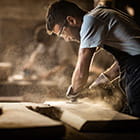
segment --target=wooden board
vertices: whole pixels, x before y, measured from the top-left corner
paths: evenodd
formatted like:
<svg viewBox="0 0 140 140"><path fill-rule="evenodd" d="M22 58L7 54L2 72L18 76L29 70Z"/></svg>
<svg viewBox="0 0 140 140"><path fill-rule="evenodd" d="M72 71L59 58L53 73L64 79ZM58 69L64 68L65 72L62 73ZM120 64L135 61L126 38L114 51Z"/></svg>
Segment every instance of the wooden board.
<svg viewBox="0 0 140 140"><path fill-rule="evenodd" d="M63 112L61 116L60 120L73 127L80 131L89 132L111 131L140 131L140 122L138 118L134 117L124 114L115 111L101 103L96 103L96 104L88 102L84 102L80 101L79 103L67 103L67 101L46 101L46 103L51 105L52 106L60 107Z"/></svg>
<svg viewBox="0 0 140 140"><path fill-rule="evenodd" d="M0 116L0 136L8 138L17 138L22 137L20 136L32 139L30 138L41 138L46 137L46 139L48 138L52 138L56 137L59 138L63 136L65 131L63 124L60 122L53 120L52 119L35 112L30 110L26 108L27 104L19 103L0 103L0 107L2 108L2 112L3 112Z"/></svg>

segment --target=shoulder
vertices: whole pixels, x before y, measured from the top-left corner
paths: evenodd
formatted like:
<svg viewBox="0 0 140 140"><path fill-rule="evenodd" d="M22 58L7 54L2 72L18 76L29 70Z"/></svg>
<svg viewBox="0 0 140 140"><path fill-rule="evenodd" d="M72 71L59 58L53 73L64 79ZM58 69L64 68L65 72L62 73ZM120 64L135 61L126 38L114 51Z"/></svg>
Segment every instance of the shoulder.
<svg viewBox="0 0 140 140"><path fill-rule="evenodd" d="M116 10L112 8L105 6L97 6L97 7L90 11L89 11L88 15L90 15L94 17L96 17L96 19L101 20L101 21L106 22L112 19L113 18L114 18L118 15L120 14L119 10Z"/></svg>
<svg viewBox="0 0 140 140"><path fill-rule="evenodd" d="M87 24L90 20L90 22L93 21L98 21L99 23L99 21L103 23L107 23L109 20L113 18L115 13L114 12L113 10L107 7L103 6L97 6L97 7L87 13L84 17L83 22L87 22Z"/></svg>
<svg viewBox="0 0 140 140"><path fill-rule="evenodd" d="M89 13L85 15L83 19L83 22L81 28L80 34L85 34L85 32L90 31L92 31L94 26L94 29L98 26L100 26L106 23L101 19Z"/></svg>

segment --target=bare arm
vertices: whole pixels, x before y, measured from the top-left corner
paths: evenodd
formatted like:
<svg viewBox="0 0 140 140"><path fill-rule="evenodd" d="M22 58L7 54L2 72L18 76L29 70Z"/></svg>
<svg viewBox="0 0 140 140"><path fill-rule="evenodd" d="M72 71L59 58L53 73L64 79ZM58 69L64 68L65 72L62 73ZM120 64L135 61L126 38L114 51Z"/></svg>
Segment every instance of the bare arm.
<svg viewBox="0 0 140 140"><path fill-rule="evenodd" d="M89 69L92 57L95 51L95 47L94 49L92 48L93 49L87 48L81 48L83 49L79 49L78 59L75 69L73 73L72 80L72 87L74 92L77 92L83 88L87 81L89 73Z"/></svg>

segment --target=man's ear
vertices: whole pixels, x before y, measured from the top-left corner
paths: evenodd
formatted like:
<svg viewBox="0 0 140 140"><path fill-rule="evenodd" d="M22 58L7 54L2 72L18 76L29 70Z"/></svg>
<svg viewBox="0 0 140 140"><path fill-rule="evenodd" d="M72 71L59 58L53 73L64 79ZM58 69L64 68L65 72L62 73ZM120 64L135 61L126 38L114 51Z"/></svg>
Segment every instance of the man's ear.
<svg viewBox="0 0 140 140"><path fill-rule="evenodd" d="M77 19L76 18L71 16L67 16L66 19L69 24L69 25L73 26L77 24Z"/></svg>

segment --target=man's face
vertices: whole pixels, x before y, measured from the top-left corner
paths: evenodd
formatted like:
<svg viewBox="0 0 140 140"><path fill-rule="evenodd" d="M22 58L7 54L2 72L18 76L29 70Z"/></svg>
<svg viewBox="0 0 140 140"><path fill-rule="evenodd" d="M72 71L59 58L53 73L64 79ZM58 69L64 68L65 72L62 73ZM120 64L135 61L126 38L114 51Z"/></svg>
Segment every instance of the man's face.
<svg viewBox="0 0 140 140"><path fill-rule="evenodd" d="M64 38L65 41L73 41L80 42L80 25L78 24L74 24L73 22L69 23L69 21L65 21L63 25L56 24L53 29L53 31L56 35L61 37ZM76 19L71 19L74 20Z"/></svg>

